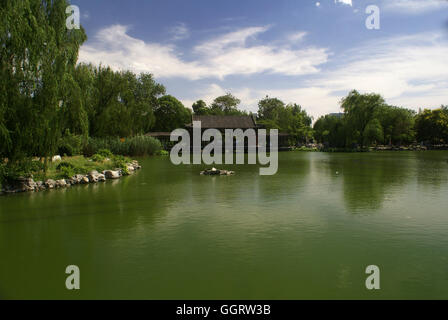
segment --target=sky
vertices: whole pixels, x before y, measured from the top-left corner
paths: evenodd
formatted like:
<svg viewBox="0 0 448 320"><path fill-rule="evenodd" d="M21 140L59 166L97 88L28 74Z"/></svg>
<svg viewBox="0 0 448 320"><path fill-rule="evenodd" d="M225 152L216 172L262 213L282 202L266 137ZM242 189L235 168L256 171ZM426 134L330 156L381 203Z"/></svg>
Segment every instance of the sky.
<svg viewBox="0 0 448 320"><path fill-rule="evenodd" d="M375 92L381 94L389 104L413 109L436 108L448 103L448 0L237 0L71 0L80 10L82 24L89 38L80 49L79 62L108 65L117 70L154 73L156 81L165 85L167 92L177 98L190 108L194 101L201 99L210 104L216 97L230 92L241 100L239 108L254 112L258 110L257 101L267 96L276 97L287 103L298 103L316 119L321 115L340 111L340 100L354 88L362 93ZM379 29L368 29L365 22L373 12L366 10L369 5L376 5L379 10Z"/></svg>

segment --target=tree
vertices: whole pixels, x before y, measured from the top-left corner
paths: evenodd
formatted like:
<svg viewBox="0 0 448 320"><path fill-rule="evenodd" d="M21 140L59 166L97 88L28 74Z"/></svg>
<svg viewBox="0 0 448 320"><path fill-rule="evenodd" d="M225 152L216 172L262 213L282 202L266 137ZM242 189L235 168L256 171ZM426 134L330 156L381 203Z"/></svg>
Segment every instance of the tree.
<svg viewBox="0 0 448 320"><path fill-rule="evenodd" d="M421 113L417 115L415 123L416 133L418 141L431 143L436 144L444 143L448 143L448 109L446 106L442 106L440 109L431 110L426 109Z"/></svg>
<svg viewBox="0 0 448 320"><path fill-rule="evenodd" d="M213 102L210 107L212 113L216 115L223 114L229 115L235 113L239 113L237 109L237 107L240 103L241 101L230 93L227 93L227 94L216 98Z"/></svg>
<svg viewBox="0 0 448 320"><path fill-rule="evenodd" d="M154 113L156 118L155 131L169 132L174 130L178 128L183 128L185 124L191 121L191 113L190 109L184 107L182 103L174 97L170 95L166 95L158 99L158 104L156 108Z"/></svg>
<svg viewBox="0 0 448 320"><path fill-rule="evenodd" d="M145 133L151 130L155 123L154 110L158 103L158 98L165 93L165 88L160 84L156 83L152 75L153 74L143 73L138 76L129 71L121 72L116 72L108 67L101 67L96 68L91 66L81 65L77 71L78 81L85 91L85 95L83 99L90 105L86 108L89 116L90 130L90 135L103 137L110 136L118 136L122 137L135 135Z"/></svg>
<svg viewBox="0 0 448 320"><path fill-rule="evenodd" d="M364 136L365 133L371 133L372 125L371 121L375 118L377 118L380 110L385 104L384 100L380 95L372 93L370 94L361 94L355 90L354 90L349 93L349 95L341 100L341 106L344 111L347 128L348 137L352 142L357 143L363 146L367 145L368 147L371 136L367 137ZM370 122L370 128L366 129Z"/></svg>
<svg viewBox="0 0 448 320"><path fill-rule="evenodd" d="M270 98L267 96L263 99L259 101L258 106L258 119L259 119L263 121L271 121L275 122L277 121L279 117L279 113L283 110L285 106L284 102L276 98Z"/></svg>
<svg viewBox="0 0 448 320"><path fill-rule="evenodd" d="M271 98L267 97L259 101L258 122L268 129L277 129L290 135L290 144L295 144L299 142L307 142L312 136L312 130L311 126L312 120L310 116L304 111L300 105L296 104L288 104L286 107L282 100L275 98Z"/></svg>
<svg viewBox="0 0 448 320"><path fill-rule="evenodd" d="M344 118L332 115L328 115L321 117L315 122L314 127L314 138L320 143L325 143L328 147L332 147L341 148L346 147L346 127Z"/></svg>
<svg viewBox="0 0 448 320"><path fill-rule="evenodd" d="M0 28L0 133L1 137L0 148L0 156L9 158L9 165L30 156L39 155L46 159L54 153L57 147L57 143L62 130L61 115L64 111L61 107L64 102L68 105L75 103L73 98L71 102L62 100L69 97L64 91L72 80L66 75L72 73L77 60L79 47L87 39L83 29L68 30L65 24L67 16L65 12L68 2L64 0L24 0L20 1L6 0L0 2L0 18L2 22Z"/></svg>
<svg viewBox="0 0 448 320"><path fill-rule="evenodd" d="M378 118L380 122L383 129L383 144L393 144L412 143L415 138L414 123L415 125L415 112L412 110L391 106L385 105L387 106L383 106L379 113Z"/></svg>
<svg viewBox="0 0 448 320"><path fill-rule="evenodd" d="M210 113L210 111L207 107L206 103L202 100L199 100L192 104L192 106L193 112L197 115L206 115Z"/></svg>

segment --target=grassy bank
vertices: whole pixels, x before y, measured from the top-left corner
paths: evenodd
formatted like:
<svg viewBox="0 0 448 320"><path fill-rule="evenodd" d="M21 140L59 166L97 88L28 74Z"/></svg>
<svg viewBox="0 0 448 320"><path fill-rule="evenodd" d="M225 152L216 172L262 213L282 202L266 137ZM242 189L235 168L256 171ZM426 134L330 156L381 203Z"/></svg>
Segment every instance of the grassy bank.
<svg viewBox="0 0 448 320"><path fill-rule="evenodd" d="M32 160L24 161L16 165L8 165L5 163L0 166L0 186L10 183L19 178L32 178L36 181L44 181L47 179L59 180L60 179L69 179L78 174L84 175L94 170L101 172L105 170L110 170L121 169L124 175L129 174L127 164L132 161L130 158L119 155L115 155L106 149L102 149L91 157L85 157L81 155L75 156L64 156L61 161L49 162L45 171L45 164L41 161L36 159Z"/></svg>

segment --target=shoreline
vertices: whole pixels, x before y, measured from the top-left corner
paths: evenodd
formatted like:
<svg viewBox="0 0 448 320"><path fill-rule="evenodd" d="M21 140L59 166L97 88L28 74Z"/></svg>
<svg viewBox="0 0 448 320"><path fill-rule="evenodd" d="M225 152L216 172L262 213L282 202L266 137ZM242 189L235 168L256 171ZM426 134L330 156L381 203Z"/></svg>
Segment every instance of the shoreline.
<svg viewBox="0 0 448 320"><path fill-rule="evenodd" d="M43 191L67 188L76 185L84 185L104 182L108 180L116 180L126 176L131 175L142 168L137 160L132 160L126 164L126 169L118 168L106 170L99 172L96 170L92 170L85 174L76 174L69 178L55 179L49 178L44 180L34 181L34 177L19 177L10 184L3 185L0 191L0 196L8 195L27 192L39 192Z"/></svg>

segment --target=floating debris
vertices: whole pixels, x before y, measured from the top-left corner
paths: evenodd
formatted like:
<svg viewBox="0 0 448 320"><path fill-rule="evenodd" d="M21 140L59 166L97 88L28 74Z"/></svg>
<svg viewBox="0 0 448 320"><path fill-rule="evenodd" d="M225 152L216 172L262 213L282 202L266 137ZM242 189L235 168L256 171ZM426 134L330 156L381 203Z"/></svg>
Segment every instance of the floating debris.
<svg viewBox="0 0 448 320"><path fill-rule="evenodd" d="M224 170L219 170L215 168L211 168L213 169L207 169L203 171L200 172L201 175L233 175L234 173L234 171Z"/></svg>

